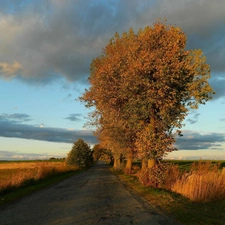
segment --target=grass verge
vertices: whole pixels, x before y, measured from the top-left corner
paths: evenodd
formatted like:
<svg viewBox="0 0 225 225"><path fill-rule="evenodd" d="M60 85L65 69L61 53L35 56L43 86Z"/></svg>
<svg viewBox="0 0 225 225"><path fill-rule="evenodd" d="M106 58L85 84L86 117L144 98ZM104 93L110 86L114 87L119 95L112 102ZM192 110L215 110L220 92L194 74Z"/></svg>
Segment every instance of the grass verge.
<svg viewBox="0 0 225 225"><path fill-rule="evenodd" d="M212 202L202 203L197 203L190 200L178 194L166 190L149 187L143 187L138 180L137 177L133 176L126 175L121 171L116 171L112 168L111 170L120 180L123 184L134 191L135 193L149 201L149 203L164 213L185 225L225 225L225 202L224 200Z"/></svg>
<svg viewBox="0 0 225 225"><path fill-rule="evenodd" d="M31 179L26 182L22 185L17 187L12 187L6 190L0 192L0 205L1 207L4 206L9 203L13 202L31 194L35 192L50 186L74 175L77 173L81 172L83 170L77 170L75 171L67 171L59 174L55 174L42 179L38 180Z"/></svg>

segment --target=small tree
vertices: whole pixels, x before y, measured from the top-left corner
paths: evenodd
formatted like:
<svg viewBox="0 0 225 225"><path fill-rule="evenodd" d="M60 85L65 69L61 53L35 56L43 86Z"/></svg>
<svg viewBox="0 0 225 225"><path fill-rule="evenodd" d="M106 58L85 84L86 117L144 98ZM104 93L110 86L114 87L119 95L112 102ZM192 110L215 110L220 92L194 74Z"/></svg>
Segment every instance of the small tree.
<svg viewBox="0 0 225 225"><path fill-rule="evenodd" d="M93 161L92 154L91 150L87 143L82 140L83 139L79 139L75 142L74 142L73 146L70 152L69 152L67 157L66 162L68 165L75 165L79 167L79 168L83 168L87 167L91 165Z"/></svg>

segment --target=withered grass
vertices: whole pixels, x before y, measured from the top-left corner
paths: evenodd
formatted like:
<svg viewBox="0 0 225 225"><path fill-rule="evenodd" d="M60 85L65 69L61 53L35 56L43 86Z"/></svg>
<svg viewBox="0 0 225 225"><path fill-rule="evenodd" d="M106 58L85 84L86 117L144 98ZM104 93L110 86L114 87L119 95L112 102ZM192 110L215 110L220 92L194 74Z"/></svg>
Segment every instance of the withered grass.
<svg viewBox="0 0 225 225"><path fill-rule="evenodd" d="M46 179L53 176L73 171L75 171L79 168L75 167L72 167L67 165L63 162L39 161L35 162L31 162L27 161L29 162L16 162L0 163L0 194L3 194L11 190L22 186L26 186L34 184L40 180Z"/></svg>

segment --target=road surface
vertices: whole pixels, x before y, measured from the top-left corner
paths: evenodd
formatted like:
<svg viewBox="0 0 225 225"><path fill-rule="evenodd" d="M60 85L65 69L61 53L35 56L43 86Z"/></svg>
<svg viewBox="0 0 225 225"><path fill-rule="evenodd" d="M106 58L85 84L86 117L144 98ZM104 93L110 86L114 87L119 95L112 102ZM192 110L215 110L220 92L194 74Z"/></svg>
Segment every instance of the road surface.
<svg viewBox="0 0 225 225"><path fill-rule="evenodd" d="M63 181L51 187L26 197L19 201L1 209L0 210L0 224L3 225L96 225L118 225L133 225L178 225L177 223L157 212L144 200L133 194L128 190L124 186L118 179L118 178L109 171L109 166L99 161L95 166L81 173Z"/></svg>

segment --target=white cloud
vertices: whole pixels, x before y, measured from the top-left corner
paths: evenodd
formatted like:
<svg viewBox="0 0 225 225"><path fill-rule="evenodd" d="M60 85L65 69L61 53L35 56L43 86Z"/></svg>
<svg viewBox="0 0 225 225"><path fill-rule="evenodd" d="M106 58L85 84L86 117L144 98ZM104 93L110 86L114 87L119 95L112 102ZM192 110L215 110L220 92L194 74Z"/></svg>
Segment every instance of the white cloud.
<svg viewBox="0 0 225 225"><path fill-rule="evenodd" d="M44 159L50 159L52 157L57 158L61 158L66 157L66 154L55 154L37 153L27 153L12 151L4 151L0 150L0 159L3 160L27 160Z"/></svg>

